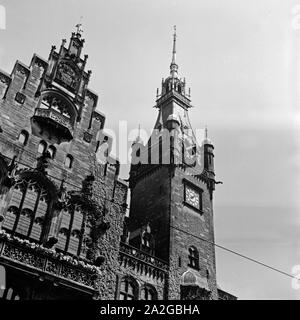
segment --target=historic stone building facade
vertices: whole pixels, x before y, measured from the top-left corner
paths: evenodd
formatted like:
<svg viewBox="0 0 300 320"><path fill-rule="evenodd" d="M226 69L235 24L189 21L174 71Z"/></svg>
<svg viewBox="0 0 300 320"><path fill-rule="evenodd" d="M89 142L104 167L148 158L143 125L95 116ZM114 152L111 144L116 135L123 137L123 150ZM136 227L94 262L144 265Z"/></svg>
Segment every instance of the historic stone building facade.
<svg viewBox="0 0 300 320"><path fill-rule="evenodd" d="M65 39L58 50L53 46L47 61L35 54L28 67L18 60L10 74L0 70L0 287L0 298L5 299L229 299L235 298L217 287L216 278L213 220L213 194L215 186L213 144L207 139L198 146L188 119L190 97L185 88L185 80L178 78L178 67L175 60L175 34L170 75L162 84L162 91L157 97L158 118L151 138L145 146L139 138L132 146L133 158L140 158L138 162L132 161L129 182L119 179L119 163L106 152L106 161L98 161L97 152L104 143L110 142L110 137L98 133L104 126L105 116L96 110L98 96L88 88L91 72L85 69L88 56L80 54L84 44L79 27L72 35L67 46ZM128 217L126 215L128 186L131 192ZM168 148L163 148L165 132L169 143ZM141 160L146 153L150 163ZM157 157L157 161L152 160L150 154ZM189 161L194 155L196 163Z"/></svg>

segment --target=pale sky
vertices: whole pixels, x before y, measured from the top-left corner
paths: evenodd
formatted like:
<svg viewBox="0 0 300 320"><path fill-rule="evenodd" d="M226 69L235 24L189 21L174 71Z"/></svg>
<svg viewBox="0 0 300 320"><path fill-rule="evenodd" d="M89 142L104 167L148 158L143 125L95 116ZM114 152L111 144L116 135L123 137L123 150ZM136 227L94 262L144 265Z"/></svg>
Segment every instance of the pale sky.
<svg viewBox="0 0 300 320"><path fill-rule="evenodd" d="M139 126L152 129L158 112L154 109L156 88L160 86L162 77L168 77L171 57L172 27L177 24L177 61L179 65L179 75L186 78L187 84L191 89L193 109L189 112L193 128L203 128L206 123L209 129L209 135L215 146L215 166L218 180L224 181L224 185L218 185L214 196L215 216L215 237L217 243L289 273L294 265L300 264L300 212L299 189L300 157L299 153L300 97L300 27L295 19L300 1L284 0L172 0L113 0L107 1L93 0L54 0L50 1L32 0L0 0L0 4L6 7L6 30L0 30L0 68L10 73L16 59L28 65L34 52L47 59L52 44L59 48L62 37L67 39L82 15L85 43L84 53L89 55L87 67L93 71L89 87L99 94L99 110L106 114L106 128L117 129L119 120L127 120L129 129ZM242 299L300 299L300 290L292 290L291 279L216 248L218 282L221 287ZM127 166L120 171L123 178L128 178Z"/></svg>

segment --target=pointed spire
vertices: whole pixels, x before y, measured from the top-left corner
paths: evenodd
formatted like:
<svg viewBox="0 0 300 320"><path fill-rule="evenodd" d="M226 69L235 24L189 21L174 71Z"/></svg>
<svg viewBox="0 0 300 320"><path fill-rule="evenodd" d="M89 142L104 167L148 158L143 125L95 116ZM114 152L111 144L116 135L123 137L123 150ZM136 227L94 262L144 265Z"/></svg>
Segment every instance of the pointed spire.
<svg viewBox="0 0 300 320"><path fill-rule="evenodd" d="M208 144L212 145L213 143L212 142L208 137L208 128L206 124L205 129L205 138L204 136L203 144Z"/></svg>
<svg viewBox="0 0 300 320"><path fill-rule="evenodd" d="M176 30L176 26L174 26L173 41L172 58L171 64L170 67L170 73L173 78L176 77L177 77L178 65L176 63L176 37L177 39Z"/></svg>
<svg viewBox="0 0 300 320"><path fill-rule="evenodd" d="M173 39L173 43L172 58L172 64L176 64L176 39L177 35L176 34L176 24L174 27Z"/></svg>

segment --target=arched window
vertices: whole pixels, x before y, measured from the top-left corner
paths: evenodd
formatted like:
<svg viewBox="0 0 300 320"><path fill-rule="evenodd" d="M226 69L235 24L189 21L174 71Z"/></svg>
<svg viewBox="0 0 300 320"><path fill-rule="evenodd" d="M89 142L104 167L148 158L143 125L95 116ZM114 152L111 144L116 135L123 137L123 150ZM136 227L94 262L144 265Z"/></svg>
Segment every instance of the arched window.
<svg viewBox="0 0 300 320"><path fill-rule="evenodd" d="M62 218L59 231L57 248L63 251L65 251L78 256L81 254L81 250L83 238L83 230L85 227L85 215L76 207L73 212L67 211L62 211Z"/></svg>
<svg viewBox="0 0 300 320"><path fill-rule="evenodd" d="M50 200L47 191L40 186L35 181L29 180L19 180L16 184L13 190L10 202L4 218L3 227L7 232L21 236L30 238L39 242L41 236L43 223L47 212Z"/></svg>
<svg viewBox="0 0 300 320"><path fill-rule="evenodd" d="M74 107L70 101L64 96L57 92L52 91L48 91L44 93L43 93L39 107L41 109L50 109L64 116L64 118L70 120L70 121L73 125L76 117L76 112Z"/></svg>
<svg viewBox="0 0 300 320"><path fill-rule="evenodd" d="M142 246L146 248L147 251L150 250L150 244L151 236L147 231L143 231L142 236Z"/></svg>
<svg viewBox="0 0 300 320"><path fill-rule="evenodd" d="M126 277L122 279L120 286L119 296L119 300L137 300L138 298L138 285L134 279L127 277Z"/></svg>
<svg viewBox="0 0 300 320"><path fill-rule="evenodd" d="M70 169L71 167L72 169L73 162L73 158L72 156L68 154L65 159L65 167Z"/></svg>
<svg viewBox="0 0 300 320"><path fill-rule="evenodd" d="M157 300L157 293L154 287L153 287L149 285L145 285L141 290L141 300Z"/></svg>
<svg viewBox="0 0 300 320"><path fill-rule="evenodd" d="M22 145L26 146L26 145L28 141L29 133L26 131L24 130L23 129L19 135L18 140Z"/></svg>
<svg viewBox="0 0 300 320"><path fill-rule="evenodd" d="M1 299L4 300L20 300L20 297L11 287L7 289L0 289L0 301Z"/></svg>
<svg viewBox="0 0 300 320"><path fill-rule="evenodd" d="M52 144L50 147L49 145L48 151L52 159L54 159L56 154L56 149Z"/></svg>
<svg viewBox="0 0 300 320"><path fill-rule="evenodd" d="M188 255L189 261L188 267L189 266L197 270L199 270L199 254L197 249L193 246L192 246L188 248L189 253L189 257Z"/></svg>
<svg viewBox="0 0 300 320"><path fill-rule="evenodd" d="M33 215L33 211L31 209L27 208L23 208L20 213L19 220L16 230L16 233L21 234L27 236L28 231L32 220Z"/></svg>
<svg viewBox="0 0 300 320"><path fill-rule="evenodd" d="M41 141L39 144L38 149L38 153L42 154L46 151L47 147L47 143L45 141Z"/></svg>
<svg viewBox="0 0 300 320"><path fill-rule="evenodd" d="M151 229L149 223L146 228L141 234L141 236L140 249L152 255L154 254L154 239L152 234L151 233Z"/></svg>

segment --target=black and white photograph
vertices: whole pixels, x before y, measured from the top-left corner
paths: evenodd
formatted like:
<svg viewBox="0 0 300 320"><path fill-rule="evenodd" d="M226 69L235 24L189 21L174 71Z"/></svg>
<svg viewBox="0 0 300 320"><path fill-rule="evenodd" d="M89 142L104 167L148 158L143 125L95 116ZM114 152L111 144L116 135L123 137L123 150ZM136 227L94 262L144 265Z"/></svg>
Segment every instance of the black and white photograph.
<svg viewBox="0 0 300 320"><path fill-rule="evenodd" d="M0 0L0 305L26 306L23 301L69 301L74 306L90 302L99 319L155 315L201 316L201 306L214 309L241 304L243 300L300 300L300 0L38 0ZM140 300L144 302L121 302L121 300Z"/></svg>

